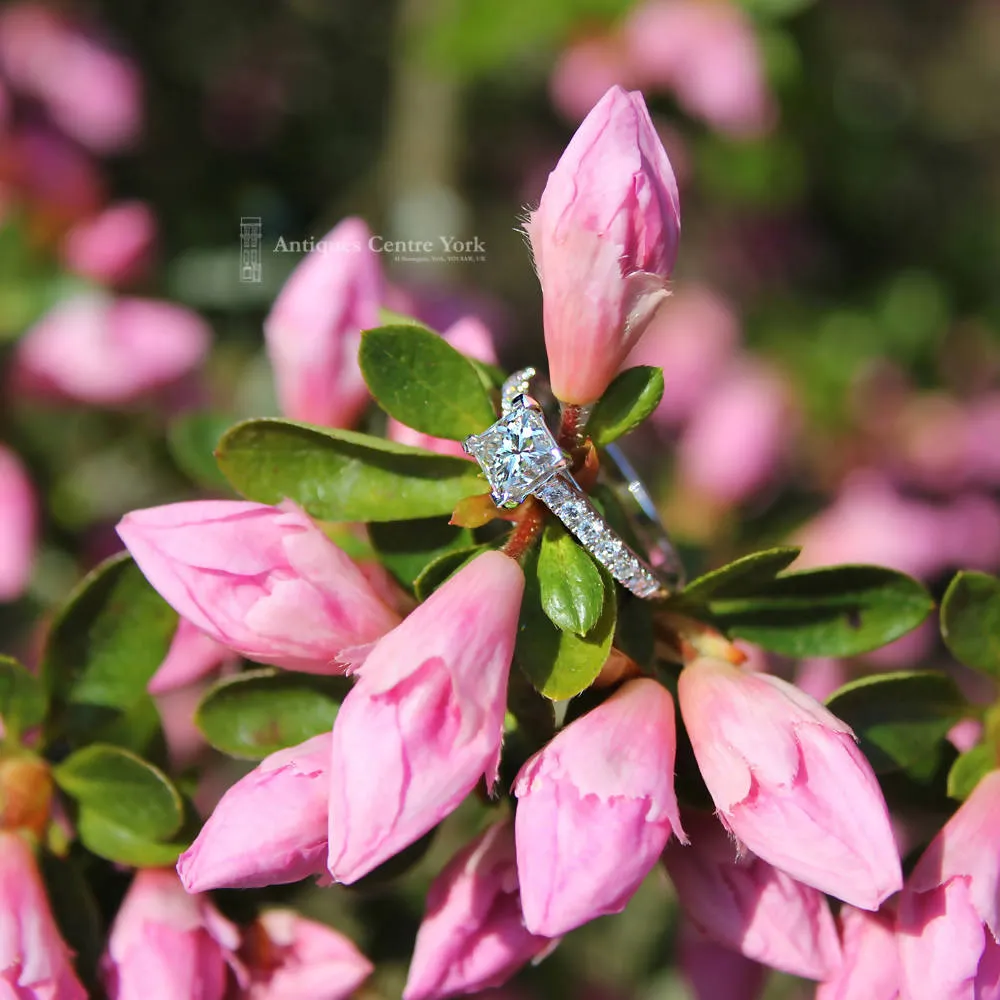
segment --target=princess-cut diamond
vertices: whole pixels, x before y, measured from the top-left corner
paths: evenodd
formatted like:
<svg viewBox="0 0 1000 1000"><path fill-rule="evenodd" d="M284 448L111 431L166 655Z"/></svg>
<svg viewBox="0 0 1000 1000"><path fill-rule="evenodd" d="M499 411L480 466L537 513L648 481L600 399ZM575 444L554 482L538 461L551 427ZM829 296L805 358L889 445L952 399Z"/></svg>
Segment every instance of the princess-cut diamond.
<svg viewBox="0 0 1000 1000"><path fill-rule="evenodd" d="M521 503L540 485L569 464L545 423L542 412L527 406L516 406L483 433L470 436L463 446L479 463L490 485L492 498L499 507L514 507Z"/></svg>

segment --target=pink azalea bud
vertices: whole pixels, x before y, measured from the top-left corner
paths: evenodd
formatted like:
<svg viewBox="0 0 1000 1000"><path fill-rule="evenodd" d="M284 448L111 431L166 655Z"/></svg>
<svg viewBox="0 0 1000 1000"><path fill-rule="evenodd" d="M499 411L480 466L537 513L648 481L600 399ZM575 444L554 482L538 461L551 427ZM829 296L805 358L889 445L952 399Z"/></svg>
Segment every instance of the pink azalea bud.
<svg viewBox="0 0 1000 1000"><path fill-rule="evenodd" d="M685 486L695 494L727 506L743 502L766 485L776 473L788 449L795 424L787 387L780 376L762 363L746 359L735 363L704 397L684 431L678 447L678 474Z"/></svg>
<svg viewBox="0 0 1000 1000"><path fill-rule="evenodd" d="M681 710L698 764L723 824L755 854L797 879L863 909L874 909L902 885L902 873L885 802L871 766L856 745L852 731L816 701L787 682L771 675L745 673L724 662L701 658L682 670L678 691Z"/></svg>
<svg viewBox="0 0 1000 1000"><path fill-rule="evenodd" d="M36 496L26 470L17 455L0 444L0 603L15 600L23 594L29 582L33 567L37 538Z"/></svg>
<svg viewBox="0 0 1000 1000"><path fill-rule="evenodd" d="M148 267L156 234L156 222L152 210L145 203L138 201L127 201L108 207L97 216L79 223L66 234L62 247L63 261L69 270L100 283L115 285L128 283L144 275Z"/></svg>
<svg viewBox="0 0 1000 1000"><path fill-rule="evenodd" d="M101 964L101 977L110 1000L177 1000L182 997L200 1000L223 1000L227 993L233 956L240 943L239 931L215 909L206 897L188 895L173 872L148 868L136 874L115 919Z"/></svg>
<svg viewBox="0 0 1000 1000"><path fill-rule="evenodd" d="M830 978L817 988L815 1000L899 1000L902 986L898 947L892 916L883 911L872 913L844 905L839 916L842 934L843 962Z"/></svg>
<svg viewBox="0 0 1000 1000"><path fill-rule="evenodd" d="M681 930L678 947L678 965L683 976L690 986L694 1000L757 1000L762 995L766 978L766 969L762 965L747 958L738 952L710 940L688 924L683 924Z"/></svg>
<svg viewBox="0 0 1000 1000"><path fill-rule="evenodd" d="M518 564L502 553L489 550L461 569L374 647L361 670L360 681L345 699L334 724L329 823L329 869L336 881L352 883L425 834L454 809L484 775L490 785L496 780L506 702L506 691L525 579Z"/></svg>
<svg viewBox="0 0 1000 1000"><path fill-rule="evenodd" d="M553 938L604 914L620 912L661 856L672 831L686 842L680 822L673 784L675 747L674 703L666 689L651 679L628 681L607 701L570 724L522 767L513 789L519 801L516 817L517 859L526 927L535 933Z"/></svg>
<svg viewBox="0 0 1000 1000"><path fill-rule="evenodd" d="M85 1000L86 994L74 971L69 950L62 939L52 914L41 877L32 851L21 835L0 830L0 996L14 1000Z"/></svg>
<svg viewBox="0 0 1000 1000"><path fill-rule="evenodd" d="M427 895L425 916L420 926L404 994L404 1000L430 1000L479 992L488 987L501 985L528 961L537 957L554 945L549 939L531 934L524 926L518 885L513 824L509 819L491 826L457 854L435 879Z"/></svg>
<svg viewBox="0 0 1000 1000"><path fill-rule="evenodd" d="M232 651L201 631L186 619L181 617L166 656L147 686L148 692L153 695L160 695L190 685L214 671L233 656Z"/></svg>
<svg viewBox="0 0 1000 1000"><path fill-rule="evenodd" d="M585 118L550 176L538 206L526 225L542 289L545 338L553 393L567 403L586 404L599 398L669 292L666 287L675 262L680 232L679 198L673 172L640 93L612 87Z"/></svg>
<svg viewBox="0 0 1000 1000"><path fill-rule="evenodd" d="M475 316L467 316L453 324L442 336L453 348L469 357L487 364L498 364L491 333L484 323ZM387 437L391 440L443 454L472 460L464 450L461 442L438 438L415 430L390 417L387 428Z"/></svg>
<svg viewBox="0 0 1000 1000"><path fill-rule="evenodd" d="M373 971L373 967L348 938L327 926L301 916L293 910L273 909L264 912L250 930L251 948L248 965L250 985L242 994L243 1000L348 1000Z"/></svg>
<svg viewBox="0 0 1000 1000"><path fill-rule="evenodd" d="M215 640L253 660L312 673L340 673L339 659L348 649L370 643L390 630L399 619L379 598L360 570L300 509L288 503L279 508L251 502L207 500L173 504L130 512L118 525L119 534L147 579L183 618Z"/></svg>
<svg viewBox="0 0 1000 1000"><path fill-rule="evenodd" d="M377 256L369 246L370 232L362 220L349 217L327 234L296 268L280 292L264 324L268 352L275 376L278 398L284 415L293 419L326 426L351 426L366 406L369 396L357 360L361 331L378 326L383 284Z"/></svg>
<svg viewBox="0 0 1000 1000"><path fill-rule="evenodd" d="M1000 855L997 845L1000 837L1000 771L993 771L984 777L927 848L911 874L899 902L898 920L899 946L907 1000L996 1000L1000 995Z"/></svg>
<svg viewBox="0 0 1000 1000"><path fill-rule="evenodd" d="M750 853L737 854L737 846L713 816L686 811L683 822L692 840L688 847L670 843L662 857L688 919L705 936L764 965L810 979L823 980L833 973L840 963L840 945L830 908L823 893L799 882Z"/></svg>
<svg viewBox="0 0 1000 1000"><path fill-rule="evenodd" d="M273 753L226 791L192 845L181 855L176 868L188 892L201 892L217 888L247 888L294 882L324 872L326 858L331 734L322 734L297 746Z"/></svg>
<svg viewBox="0 0 1000 1000"><path fill-rule="evenodd" d="M100 406L111 406L129 402L188 374L200 364L209 347L210 332L206 323L195 313L171 303L135 298L113 298L105 295L83 294L59 303L31 328L18 344L15 355L15 381L22 389Z"/></svg>

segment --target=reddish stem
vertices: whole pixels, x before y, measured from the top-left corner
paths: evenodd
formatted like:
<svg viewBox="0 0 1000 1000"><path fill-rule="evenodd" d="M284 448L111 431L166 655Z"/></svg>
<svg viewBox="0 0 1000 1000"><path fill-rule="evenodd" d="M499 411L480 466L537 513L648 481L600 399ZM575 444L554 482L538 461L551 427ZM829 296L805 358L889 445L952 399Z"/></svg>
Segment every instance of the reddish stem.
<svg viewBox="0 0 1000 1000"><path fill-rule="evenodd" d="M513 530L502 548L502 552L515 559L520 559L535 542L540 534L544 526L545 515L542 507L533 497L529 497L521 506L518 511L518 516Z"/></svg>

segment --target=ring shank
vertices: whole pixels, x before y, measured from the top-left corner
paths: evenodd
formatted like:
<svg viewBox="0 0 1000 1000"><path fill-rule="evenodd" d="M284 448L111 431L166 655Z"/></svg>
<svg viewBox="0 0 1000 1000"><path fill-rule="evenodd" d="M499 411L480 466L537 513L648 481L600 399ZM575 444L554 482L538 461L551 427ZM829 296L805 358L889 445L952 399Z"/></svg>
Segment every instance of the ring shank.
<svg viewBox="0 0 1000 1000"><path fill-rule="evenodd" d="M644 560L640 558L612 528L594 506L586 493L568 472L563 471L557 474L533 491L534 495L545 504L601 565L623 586L641 598L667 597L672 589L667 581Z"/></svg>

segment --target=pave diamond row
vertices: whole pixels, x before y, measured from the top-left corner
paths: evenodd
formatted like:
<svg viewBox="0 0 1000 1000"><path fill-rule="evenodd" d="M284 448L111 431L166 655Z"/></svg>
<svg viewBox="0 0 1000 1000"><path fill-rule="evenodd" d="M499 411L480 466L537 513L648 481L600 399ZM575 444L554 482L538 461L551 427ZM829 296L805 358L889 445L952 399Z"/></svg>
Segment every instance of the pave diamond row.
<svg viewBox="0 0 1000 1000"><path fill-rule="evenodd" d="M511 411L515 399L519 396L526 395L530 387L530 382L534 377L537 371L532 366L518 371L509 376L503 385L501 399L501 413L506 414Z"/></svg>
<svg viewBox="0 0 1000 1000"><path fill-rule="evenodd" d="M554 477L533 492L553 512L581 543L611 574L622 585L642 599L664 593L664 585L632 550L609 526L574 480L565 473Z"/></svg>

